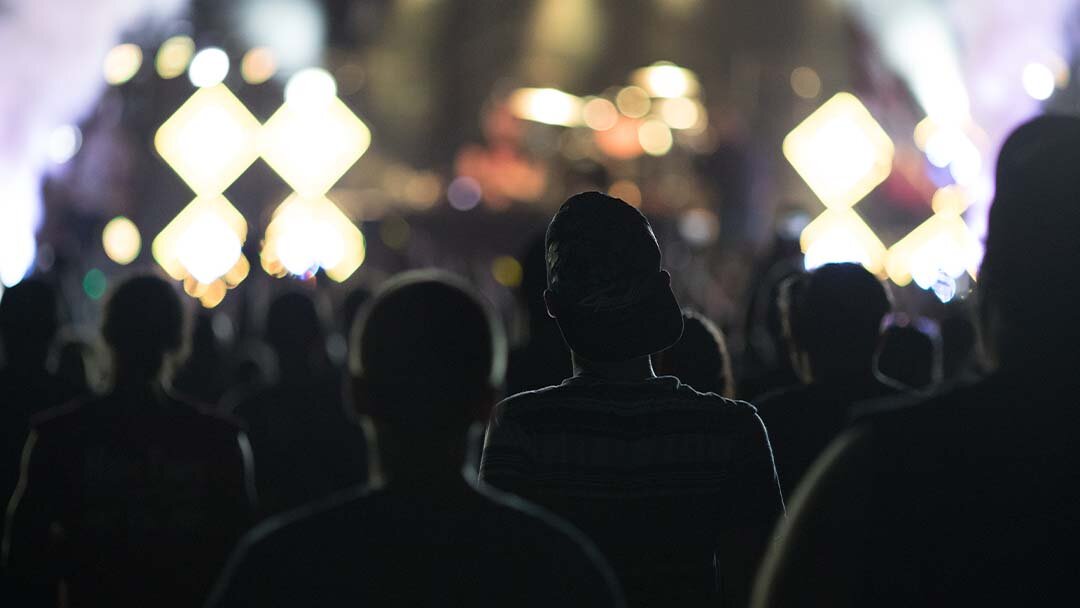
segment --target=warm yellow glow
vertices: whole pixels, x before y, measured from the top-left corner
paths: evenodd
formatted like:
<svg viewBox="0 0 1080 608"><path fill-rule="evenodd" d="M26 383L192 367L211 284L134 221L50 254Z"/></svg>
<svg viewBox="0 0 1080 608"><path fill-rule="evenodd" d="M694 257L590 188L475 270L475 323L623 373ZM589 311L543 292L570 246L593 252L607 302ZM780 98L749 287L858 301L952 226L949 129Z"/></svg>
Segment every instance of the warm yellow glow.
<svg viewBox="0 0 1080 608"><path fill-rule="evenodd" d="M104 251L109 258L118 264L125 265L130 263L138 256L141 246L141 238L139 230L131 220L121 215L107 222L102 234L102 240Z"/></svg>
<svg viewBox="0 0 1080 608"><path fill-rule="evenodd" d="M267 228L261 256L263 268L275 276L282 276L285 272L300 276L306 275L322 268L331 279L342 283L364 262L366 252L364 236L348 217L331 201L324 196L304 197L293 193L275 210L271 223Z"/></svg>
<svg viewBox="0 0 1080 608"><path fill-rule="evenodd" d="M175 78L183 74L191 60L195 49L194 41L188 36L181 35L169 38L159 48L155 60L155 68L160 77L164 79L170 79Z"/></svg>
<svg viewBox="0 0 1080 608"><path fill-rule="evenodd" d="M256 85L265 82L274 76L277 70L277 60L272 50L266 47L256 47L247 51L241 59L241 77L249 84Z"/></svg>
<svg viewBox="0 0 1080 608"><path fill-rule="evenodd" d="M331 97L314 106L311 98L299 105L286 101L264 126L260 134L259 149L264 159L296 192L309 197L320 196L330 189L341 177L365 152L370 145L371 135L366 125L337 97Z"/></svg>
<svg viewBox="0 0 1080 608"><path fill-rule="evenodd" d="M698 94L700 86L696 75L691 71L668 62L658 62L650 66L636 70L631 77L631 81L643 89L651 96L657 98L671 98L693 96Z"/></svg>
<svg viewBox="0 0 1080 608"><path fill-rule="evenodd" d="M816 71L808 67L802 66L794 69L791 74L790 79L790 85L797 96L806 99L812 99L818 97L821 91L821 81Z"/></svg>
<svg viewBox="0 0 1080 608"><path fill-rule="evenodd" d="M234 266L222 277L227 287L232 288L239 284L246 279L250 271L250 264L245 256L241 255Z"/></svg>
<svg viewBox="0 0 1080 608"><path fill-rule="evenodd" d="M886 267L889 278L898 285L905 286L914 279L923 289L929 289L942 273L954 279L966 272L975 278L978 262L982 254L982 246L959 215L948 213L936 214L915 229L889 249Z"/></svg>
<svg viewBox="0 0 1080 608"><path fill-rule="evenodd" d="M333 76L323 68L307 68L299 71L290 77L285 86L284 94L286 102L296 108L305 107L310 108L314 111L320 110L333 100L337 94L337 84Z"/></svg>
<svg viewBox="0 0 1080 608"><path fill-rule="evenodd" d="M626 116L632 118L639 118L645 116L649 111L651 107L651 100L648 93L642 88L637 86L629 86L620 90L616 96L616 105L619 111Z"/></svg>
<svg viewBox="0 0 1080 608"><path fill-rule="evenodd" d="M221 193L254 162L258 155L256 136L259 131L259 122L224 84L198 89L158 130L154 142L159 154L198 195L208 196Z"/></svg>
<svg viewBox="0 0 1080 608"><path fill-rule="evenodd" d="M618 112L614 104L609 100L602 98L593 98L585 103L583 109L583 118L586 125L590 128L597 131L605 131L614 127L618 120Z"/></svg>
<svg viewBox="0 0 1080 608"><path fill-rule="evenodd" d="M927 148L927 144L934 133L938 130L938 126L933 121L930 117L926 117L917 123L914 132L913 137L917 147L924 152Z"/></svg>
<svg viewBox="0 0 1080 608"><path fill-rule="evenodd" d="M523 270L521 264L514 258L510 256L499 256L493 261L491 269L493 277L500 285L511 288L518 287L521 283L523 275Z"/></svg>
<svg viewBox="0 0 1080 608"><path fill-rule="evenodd" d="M106 82L111 85L120 85L130 80L138 71L142 64L143 56L141 48L133 43L126 43L115 46L106 54L103 64L103 73Z"/></svg>
<svg viewBox="0 0 1080 608"><path fill-rule="evenodd" d="M660 101L659 115L670 128L682 130L691 129L698 125L701 114L698 103L693 100L685 98L673 98Z"/></svg>
<svg viewBox="0 0 1080 608"><path fill-rule="evenodd" d="M891 171L894 150L892 141L857 98L847 93L840 93L825 103L788 134L783 143L783 153L790 163L824 204L831 208L846 208L854 205L888 177Z"/></svg>
<svg viewBox="0 0 1080 608"><path fill-rule="evenodd" d="M638 131L639 142L643 150L648 154L652 156L662 156L668 153L671 149L673 144L673 140L671 132L667 125L658 120L647 120L640 127Z"/></svg>
<svg viewBox="0 0 1080 608"><path fill-rule="evenodd" d="M200 303L206 308L214 308L222 302L226 294L227 285L221 280L217 280L208 285L205 290L199 298Z"/></svg>
<svg viewBox="0 0 1080 608"><path fill-rule="evenodd" d="M872 272L880 275L884 269L886 250L884 246L867 224L852 209L842 208L826 210L805 227L800 236L800 244L805 257L805 268L812 269L828 263L841 262L857 262Z"/></svg>
<svg viewBox="0 0 1080 608"><path fill-rule="evenodd" d="M612 183L608 191L609 196L621 199L628 204L636 208L640 208L642 203L642 195L640 190L634 182L624 179Z"/></svg>
<svg viewBox="0 0 1080 608"><path fill-rule="evenodd" d="M933 211L937 214L958 216L965 211L970 204L970 197L967 191L963 187L956 185L950 185L937 190L934 194L931 201Z"/></svg>
<svg viewBox="0 0 1080 608"><path fill-rule="evenodd" d="M158 235L152 243L152 256L171 277L180 280L190 275L203 284L209 284L230 272L242 256L241 248L247 234L247 224L242 215L221 195L197 198L180 212Z"/></svg>
<svg viewBox="0 0 1080 608"><path fill-rule="evenodd" d="M523 119L553 125L572 127L581 124L583 103L581 99L575 96L553 88L522 88L513 92L508 100L509 108L514 115Z"/></svg>

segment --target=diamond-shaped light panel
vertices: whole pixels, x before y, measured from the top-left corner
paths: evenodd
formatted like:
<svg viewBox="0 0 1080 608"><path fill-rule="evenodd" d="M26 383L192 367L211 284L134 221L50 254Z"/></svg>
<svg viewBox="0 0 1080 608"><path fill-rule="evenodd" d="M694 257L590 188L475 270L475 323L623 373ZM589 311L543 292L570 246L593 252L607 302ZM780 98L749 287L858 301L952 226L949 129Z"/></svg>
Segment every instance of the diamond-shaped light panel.
<svg viewBox="0 0 1080 608"><path fill-rule="evenodd" d="M851 94L839 93L824 104L788 134L783 143L783 153L790 163L824 204L830 208L850 208L888 177L891 171L893 156L893 143L861 102Z"/></svg>
<svg viewBox="0 0 1080 608"><path fill-rule="evenodd" d="M197 195L206 196L221 193L247 169L258 156L257 137L260 127L257 120L226 86L221 84L199 89L159 128L155 137L155 146L161 156L192 189Z"/></svg>
<svg viewBox="0 0 1080 608"><path fill-rule="evenodd" d="M335 204L324 196L308 197L293 194L283 202L273 214L271 222L266 231L266 236L261 255L263 268L271 275L282 276L289 274L304 276L314 272L321 267L331 279L342 283L364 262L366 250L363 234Z"/></svg>
<svg viewBox="0 0 1080 608"><path fill-rule="evenodd" d="M152 253L155 259L169 275L178 280L192 277L205 286L211 284L234 269L242 255L241 248L246 237L247 225L242 215L221 195L197 198L180 212L158 235L152 243Z"/></svg>
<svg viewBox="0 0 1080 608"><path fill-rule="evenodd" d="M800 237L800 244L805 257L803 262L808 270L828 263L849 262L859 263L873 273L882 274L886 253L886 248L870 228L853 209L828 209L806 226Z"/></svg>
<svg viewBox="0 0 1080 608"><path fill-rule="evenodd" d="M320 196L329 190L340 177L360 158L370 145L371 135L367 127L338 97L318 100L318 107L312 107L312 102L304 103L286 101L264 126L260 134L259 149L264 159L296 192L308 197Z"/></svg>

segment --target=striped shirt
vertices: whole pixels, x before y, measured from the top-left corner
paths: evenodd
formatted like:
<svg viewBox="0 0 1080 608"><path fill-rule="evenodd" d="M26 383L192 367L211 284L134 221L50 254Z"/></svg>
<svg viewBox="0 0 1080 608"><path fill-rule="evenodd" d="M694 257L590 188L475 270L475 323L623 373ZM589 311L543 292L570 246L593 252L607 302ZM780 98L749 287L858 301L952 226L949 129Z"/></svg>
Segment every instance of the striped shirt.
<svg viewBox="0 0 1080 608"><path fill-rule="evenodd" d="M486 438L479 477L487 483L529 499L564 517L592 538L611 561L623 584L629 605L716 605L717 595L737 603L745 598L757 564L783 506L766 431L752 405L697 391L669 376L633 382L612 382L579 376L552 387L513 396L497 405Z"/></svg>

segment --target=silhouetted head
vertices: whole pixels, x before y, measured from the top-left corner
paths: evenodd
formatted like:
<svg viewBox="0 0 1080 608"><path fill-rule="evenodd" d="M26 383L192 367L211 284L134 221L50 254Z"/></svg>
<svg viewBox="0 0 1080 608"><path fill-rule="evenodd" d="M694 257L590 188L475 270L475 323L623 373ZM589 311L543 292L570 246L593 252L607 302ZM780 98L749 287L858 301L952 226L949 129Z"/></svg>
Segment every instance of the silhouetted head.
<svg viewBox="0 0 1080 608"><path fill-rule="evenodd" d="M710 320L694 311L687 309L683 311L684 329L682 337L671 347L653 356L653 361L657 374L675 376L682 382L702 392L712 392L728 397L734 397L734 382L728 352L723 334Z"/></svg>
<svg viewBox="0 0 1080 608"><path fill-rule="evenodd" d="M1051 359L1070 361L1076 360L1076 342L1080 335L1080 328L1073 317L1080 298L1080 194L1080 117L1042 116L1022 125L1010 135L1003 146L998 159L995 197L990 213L985 255L979 275L980 321L990 356L1000 365L1046 364Z"/></svg>
<svg viewBox="0 0 1080 608"><path fill-rule="evenodd" d="M42 367L58 327L57 295L54 289L45 282L35 279L27 279L5 290L0 298L0 339L3 345L6 365L20 367Z"/></svg>
<svg viewBox="0 0 1080 608"><path fill-rule="evenodd" d="M891 308L891 301L885 286L868 271L857 263L825 264L809 273L793 294L789 322L794 343L807 358L811 375L814 380L872 372L874 355L879 342L882 320Z"/></svg>
<svg viewBox="0 0 1080 608"><path fill-rule="evenodd" d="M277 356L283 380L299 373L305 373L312 370L312 363L318 360L321 364L325 354L325 337L323 324L314 300L309 294L297 290L278 295L271 303L266 316L266 340Z"/></svg>
<svg viewBox="0 0 1080 608"><path fill-rule="evenodd" d="M620 362L656 353L674 344L683 332L682 316L670 286L670 275L661 268L661 252L649 222L637 209L616 198L597 192L586 192L572 197L563 204L549 225L546 236L547 290L544 297L549 314L557 320L564 337L576 355L593 362Z"/></svg>
<svg viewBox="0 0 1080 608"><path fill-rule="evenodd" d="M942 358L940 337L934 332L920 330L914 323L892 325L886 328L882 335L877 368L881 374L912 389L921 390L931 389L942 380Z"/></svg>
<svg viewBox="0 0 1080 608"><path fill-rule="evenodd" d="M122 282L111 295L105 308L102 332L106 343L112 351L118 379L147 379L157 376L162 370L167 357L180 352L183 348L186 327L184 309L178 294L171 284L154 276L145 275L130 278Z"/></svg>
<svg viewBox="0 0 1080 608"><path fill-rule="evenodd" d="M503 332L489 306L460 277L437 271L415 271L402 274L390 280L366 308L353 328L350 340L350 372L352 376L355 405L358 412L389 428L398 436L460 441L473 423L486 421L503 380L506 358L506 344ZM424 441L419 439L409 449L422 450Z"/></svg>

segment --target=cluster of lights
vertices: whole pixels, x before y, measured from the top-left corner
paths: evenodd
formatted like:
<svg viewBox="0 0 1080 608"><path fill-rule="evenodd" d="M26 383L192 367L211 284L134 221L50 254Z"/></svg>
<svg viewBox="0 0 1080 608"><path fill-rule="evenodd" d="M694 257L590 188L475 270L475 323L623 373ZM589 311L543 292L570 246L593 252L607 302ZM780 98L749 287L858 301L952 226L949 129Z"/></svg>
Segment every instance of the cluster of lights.
<svg viewBox="0 0 1080 608"><path fill-rule="evenodd" d="M227 291L245 279L250 267L241 250L247 235L247 222L222 193L260 156L296 191L276 209L266 235L261 257L264 269L277 277L288 273L306 275L322 267L333 280L344 281L363 262L365 249L362 233L324 194L360 157L370 144L370 130L337 98L334 79L322 69L300 70L288 83L285 102L263 126L222 82L228 70L228 57L206 48L193 56L187 71L199 88L158 130L154 144L160 155L194 191L197 197L154 239L151 250L156 261L173 277L184 282L185 290L208 307L217 306Z"/></svg>
<svg viewBox="0 0 1080 608"><path fill-rule="evenodd" d="M695 134L703 133L706 123L706 112L699 98L702 89L694 72L667 62L659 62L634 71L631 75L631 84L601 96L580 97L552 88L524 88L514 91L508 101L511 112L520 119L546 124L572 128L585 127L593 131L593 139L600 152L614 159L631 159L642 155L663 156L670 152L680 132Z"/></svg>

